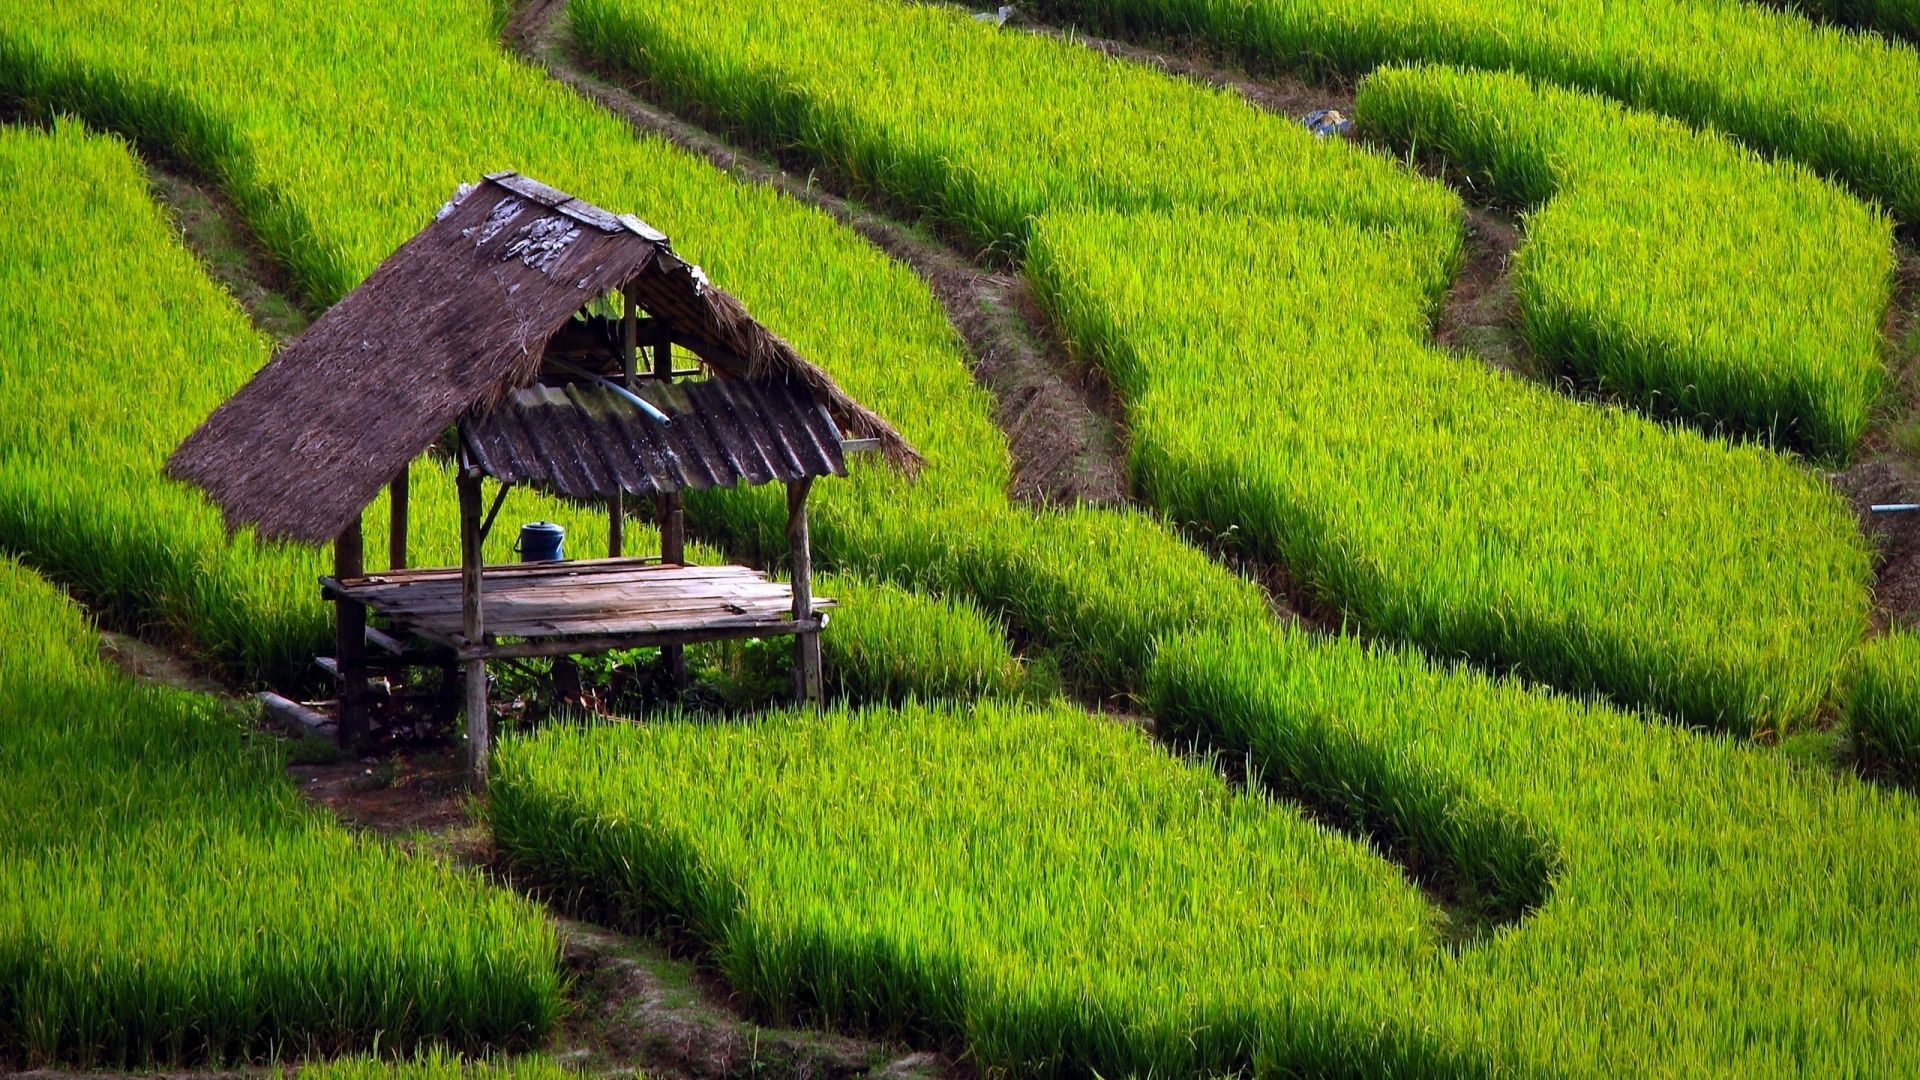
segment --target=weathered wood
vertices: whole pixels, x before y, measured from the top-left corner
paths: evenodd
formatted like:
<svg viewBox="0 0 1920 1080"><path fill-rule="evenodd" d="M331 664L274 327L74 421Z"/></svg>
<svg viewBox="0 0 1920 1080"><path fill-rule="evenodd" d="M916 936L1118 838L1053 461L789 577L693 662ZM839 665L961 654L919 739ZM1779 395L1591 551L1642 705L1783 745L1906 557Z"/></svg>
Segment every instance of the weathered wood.
<svg viewBox="0 0 1920 1080"><path fill-rule="evenodd" d="M811 592L811 566L810 533L806 504L811 485L810 477L787 483L788 519L785 533L789 546L793 623L798 624L814 621ZM800 632L795 638L793 676L796 702L820 706L823 697L820 648L817 628Z"/></svg>
<svg viewBox="0 0 1920 1080"><path fill-rule="evenodd" d="M389 485L389 567L393 569L405 569L408 564L408 543L410 482L408 469L401 468Z"/></svg>
<svg viewBox="0 0 1920 1080"><path fill-rule="evenodd" d="M254 695L262 707L264 717L296 736L331 738L335 736L337 729L336 723L317 711L270 691L264 691Z"/></svg>
<svg viewBox="0 0 1920 1080"><path fill-rule="evenodd" d="M635 384L637 371L638 315L638 302L634 289L630 286L623 291L623 313L621 325L620 358L624 386L631 390ZM616 489L609 502L609 536L608 549L609 557L621 557L624 547L624 525L626 516L625 493Z"/></svg>
<svg viewBox="0 0 1920 1080"><path fill-rule="evenodd" d="M671 642L682 645L743 638L766 638L799 633L817 633L822 623L817 619L796 623L784 616L778 619L745 621L729 625L716 625L698 629L644 633L608 634L459 647L461 660L547 657L563 655L589 656L616 650L662 646Z"/></svg>
<svg viewBox="0 0 1920 1080"><path fill-rule="evenodd" d="M685 531L682 495L678 490L655 495L656 519L660 538L661 562L668 564L680 564L685 562ZM683 646L675 644L662 647L660 654L660 663L667 684L677 693L685 689L689 681ZM657 316L659 334L653 347L653 377L658 380L672 380L674 374L670 326Z"/></svg>
<svg viewBox="0 0 1920 1080"><path fill-rule="evenodd" d="M369 625L365 631L365 639L368 645L395 657L403 656L406 652L404 645L396 639L385 633Z"/></svg>
<svg viewBox="0 0 1920 1080"><path fill-rule="evenodd" d="M340 748L356 749L366 733L364 674L365 633L367 609L360 601L344 597L335 603L336 629L336 655L340 668L336 738ZM361 521L357 515L336 538L334 546L334 573L336 577L352 577L365 571Z"/></svg>
<svg viewBox="0 0 1920 1080"><path fill-rule="evenodd" d="M483 555L481 539L481 481L477 471L461 468L457 480L459 496L462 543L462 636L468 643L484 641L483 578ZM483 792L486 786L491 736L485 659L475 658L465 662L469 784L476 791Z"/></svg>

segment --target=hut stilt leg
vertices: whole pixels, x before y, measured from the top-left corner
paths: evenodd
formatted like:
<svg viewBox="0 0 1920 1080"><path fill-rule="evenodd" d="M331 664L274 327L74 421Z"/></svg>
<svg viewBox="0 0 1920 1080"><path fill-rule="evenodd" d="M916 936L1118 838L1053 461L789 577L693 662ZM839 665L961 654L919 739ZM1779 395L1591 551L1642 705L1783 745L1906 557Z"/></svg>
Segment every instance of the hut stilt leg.
<svg viewBox="0 0 1920 1080"><path fill-rule="evenodd" d="M685 529L682 496L678 491L657 495L656 507L661 547L661 560L663 564L679 564L685 562ZM676 694L685 689L689 680L684 647L680 645L662 646L660 657L665 680Z"/></svg>
<svg viewBox="0 0 1920 1080"><path fill-rule="evenodd" d="M340 679L336 725L336 742L342 749L357 749L366 735L366 677L365 654L366 608L356 600L341 599L336 602L336 658ZM334 546L334 577L339 580L360 576L364 571L362 524L357 516L336 538Z"/></svg>
<svg viewBox="0 0 1920 1080"><path fill-rule="evenodd" d="M463 468L458 477L462 546L462 582L463 636L468 646L481 646L485 641L482 600L484 559L481 544L481 481L478 473ZM478 793L486 789L491 737L486 666L483 658L464 660L469 784Z"/></svg>
<svg viewBox="0 0 1920 1080"><path fill-rule="evenodd" d="M811 482L809 478L787 483L789 515L785 534L789 543L792 585L792 616L795 622L812 620L810 531L806 508ZM796 703L820 706L823 697L820 645L817 630L807 630L796 635L794 649L794 689Z"/></svg>

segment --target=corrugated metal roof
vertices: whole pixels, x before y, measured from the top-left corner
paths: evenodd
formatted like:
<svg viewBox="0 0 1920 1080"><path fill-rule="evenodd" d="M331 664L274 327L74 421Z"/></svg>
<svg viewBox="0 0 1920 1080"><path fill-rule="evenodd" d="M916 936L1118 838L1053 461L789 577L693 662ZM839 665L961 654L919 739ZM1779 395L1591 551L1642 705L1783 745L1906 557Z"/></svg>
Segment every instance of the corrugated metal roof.
<svg viewBox="0 0 1920 1080"><path fill-rule="evenodd" d="M590 384L542 385L511 391L494 410L462 423L464 442L484 472L502 481L530 483L576 499L609 499L617 490L637 495L676 490L763 484L846 473L839 428L805 385L777 381L710 378L675 382L643 381L634 392L671 418L664 425L610 389Z"/></svg>

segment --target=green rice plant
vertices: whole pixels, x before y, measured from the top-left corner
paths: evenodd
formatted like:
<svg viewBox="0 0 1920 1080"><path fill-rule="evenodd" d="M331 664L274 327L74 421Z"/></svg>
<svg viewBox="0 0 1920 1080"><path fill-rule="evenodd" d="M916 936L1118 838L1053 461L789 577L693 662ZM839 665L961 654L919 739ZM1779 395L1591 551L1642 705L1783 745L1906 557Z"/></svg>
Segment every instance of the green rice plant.
<svg viewBox="0 0 1920 1080"><path fill-rule="evenodd" d="M492 9L471 0L414 0L412 6L363 1L289 17L273 4L237 3L226 25L244 50L209 41L204 18L188 7L139 11L102 3L32 7L0 27L0 86L42 109L63 108L189 159L220 178L266 247L287 263L297 285L316 306L333 301L425 222L456 182L508 164L609 206L636 210L673 231L676 244L860 398L897 423L932 462L912 484L880 468L857 464L852 482L820 484L812 507L818 554L825 565L980 604L1091 687L1136 688L1157 633L1265 612L1259 591L1223 572L1148 517L1073 510L1032 514L1007 503L1008 454L942 310L919 280L824 215L726 177L706 163L645 138L500 53ZM155 579L182 585L144 589L135 573L117 577L157 623L204 594L204 617L254 629L289 666L304 662L323 626L309 570L275 567L249 548L227 565ZM170 557L206 550L218 528L200 501L169 491L165 512L108 514L104 528L79 504L66 531L20 531L38 544L33 558L83 582L103 552L129 544ZM775 562L784 552L777 492L712 492L690 502L692 526L738 555ZM153 401L143 459L92 501L108 508L146 486L173 438L201 420L220 394ZM264 346L245 335L238 345L216 337L138 384L143 390L216 354L234 386L264 359ZM23 369L75 351L92 363L94 338L78 331L18 350ZM58 489L52 464L21 488L22 514L43 514ZM591 538L601 535L592 512L540 510ZM232 582L251 576L289 592L283 596L235 595ZM353 86L354 109L335 107L340 86ZM413 484L416 493L446 486L432 475ZM511 108L474 109L474 100L513 102ZM915 649L916 635L901 633L894 648ZM64 304L66 294L48 289L46 306ZM924 633L935 649L945 630Z"/></svg>
<svg viewBox="0 0 1920 1080"><path fill-rule="evenodd" d="M0 239L0 317L9 328L10 348L0 351L0 395L26 403L0 437L0 542L76 588L113 621L193 644L239 677L283 684L298 680L329 634L314 580L329 568L320 552L229 537L205 500L159 479L160 463L173 444L266 359L266 345L168 232L124 148L61 123L52 136L22 130L0 131L0 206L21 214L57 189L85 195L57 229L18 231ZM1011 689L1021 674L997 628L966 605L944 604L891 587L849 579L832 583L850 607L825 644L832 673L849 693L881 696ZM456 508L450 474L432 462L413 468L413 555L438 561L455 558ZM601 513L529 493L511 495L503 513L563 522L575 556L603 554L605 519ZM115 335L97 332L148 295L161 297L159 316ZM369 513L369 566L385 565L384 500ZM489 540L490 559L511 560L512 529L500 527ZM695 560L713 560L715 553L696 545ZM638 544L650 543L649 530L635 527ZM908 647L917 632L928 645Z"/></svg>
<svg viewBox="0 0 1920 1080"><path fill-rule="evenodd" d="M239 678L284 684L298 680L329 632L316 578L331 567L320 551L229 536L205 499L160 478L161 464L174 445L267 360L269 346L177 241L125 147L62 122L50 135L20 128L0 130L0 210L23 215L50 198L73 204L49 227L0 234L0 396L14 403L0 435L0 544L73 587L111 621L185 640ZM423 460L412 468L412 554L416 559L451 560L457 556L457 503L449 470ZM604 554L605 514L523 492L509 499L504 512L562 522L576 555ZM369 513L368 566L385 566L385 497ZM512 529L502 527L489 538L489 559L511 560Z"/></svg>
<svg viewBox="0 0 1920 1080"><path fill-rule="evenodd" d="M1042 218L1028 270L1077 347L1103 360L1128 399L1136 482L1171 515L1235 534L1256 554L1275 559L1368 632L1418 644L1433 656L1470 658L1563 688L1593 690L1697 724L1738 731L1791 725L1811 715L1828 695L1843 657L1866 629L1868 558L1849 511L1820 476L1755 446L1730 446L1650 424L1624 411L1571 401L1533 383L1426 345L1421 266L1364 230L1332 224L1223 217L1100 213Z"/></svg>
<svg viewBox="0 0 1920 1080"><path fill-rule="evenodd" d="M1855 652L1851 684L1845 698L1845 716L1861 758L1909 779L1920 777L1920 633L1894 631L1865 643Z"/></svg>
<svg viewBox="0 0 1920 1080"><path fill-rule="evenodd" d="M1577 379L1643 411L1841 461L1862 432L1882 379L1881 326L1890 303L1893 266L1891 221L1792 162L1768 162L1717 134L1695 132L1675 121L1633 111L1590 94L1541 85L1517 75L1431 67L1379 69L1362 83L1356 114L1368 131L1461 168L1485 194L1530 210L1513 272L1527 336L1536 354Z"/></svg>
<svg viewBox="0 0 1920 1080"><path fill-rule="evenodd" d="M1804 770L1772 752L1425 662L1409 653L1270 628L1170 642L1154 666L1154 713L1181 733L1208 738L1264 776L1368 825L1375 840L1441 866L1492 870L1488 885L1526 890L1527 921L1448 949L1443 917L1351 842L1317 831L1258 795L1232 795L1202 769L1166 758L1129 729L1062 708L910 709L768 719L739 726L683 723L550 730L502 747L489 818L503 851L527 872L603 899L635 926L667 925L705 947L734 991L771 1019L866 1029L961 1050L990 1071L1026 1075L1845 1074L1908 1071L1920 1057L1904 960L1916 943L1915 807L1866 785Z"/></svg>
<svg viewBox="0 0 1920 1080"><path fill-rule="evenodd" d="M1265 799L1234 793L1204 765L1176 761L1135 730L1068 708L988 705L773 717L740 725L665 723L552 729L500 747L488 814L500 847L523 872L606 899L634 926L665 922L707 948L734 992L769 1020L872 1030L924 1044L959 1044L992 1075L1207 1075L1258 1065L1261 1072L1441 1075L1484 1070L1469 1051L1382 1007L1414 972L1439 962L1437 915L1385 862Z"/></svg>
<svg viewBox="0 0 1920 1080"><path fill-rule="evenodd" d="M1904 39L1909 42L1920 42L1920 5L1910 0L1761 0L1772 5L1851 28L1877 30L1889 37Z"/></svg>
<svg viewBox="0 0 1920 1080"><path fill-rule="evenodd" d="M1458 260L1458 209L1437 186L1400 173L1240 102L1051 40L998 32L953 11L869 0L803 8L767 0L724 0L689 10L657 0L579 0L571 10L583 48L623 64L670 100L688 102L764 143L803 150L867 190L946 222L984 217L975 194L991 183L1016 199L982 242L1021 229L1028 271L1066 336L1112 375L1126 399L1136 481L1160 511L1219 535L1237 529L1255 554L1274 559L1369 631L1666 711L1686 722L1742 729L1798 723L1827 697L1840 657L1865 629L1867 558L1851 518L1815 476L1761 452L1723 446L1550 394L1423 346L1427 311ZM1763 511L1750 498L1762 490L1786 500ZM1322 237L1305 218L1343 220ZM1155 203L1208 211L1158 213Z"/></svg>
<svg viewBox="0 0 1920 1080"><path fill-rule="evenodd" d="M364 1056L301 1064L292 1080L571 1080L581 1075L546 1058L532 1055L507 1059L486 1059L464 1060L437 1047L415 1058L396 1061Z"/></svg>
<svg viewBox="0 0 1920 1080"><path fill-rule="evenodd" d="M1456 201L1439 185L1413 181L1392 162L1308 135L1263 113L1233 93L1171 79L1157 72L1037 36L997 33L948 7L867 0L841 5L786 5L773 0L728 0L689 11L667 0L586 0L568 7L572 30L584 52L621 64L668 102L765 142L801 154L856 193L910 209L983 248L1022 247L1038 214L1091 206L1137 211L1189 205L1256 214L1323 214L1414 236L1443 273L1459 246Z"/></svg>
<svg viewBox="0 0 1920 1080"><path fill-rule="evenodd" d="M1246 752L1250 766L1375 823L1376 834L1446 862L1462 847L1484 863L1526 866L1542 848L1551 855L1550 893L1520 926L1487 935L1412 988L1423 1025L1459 1033L1515 1071L1578 1075L1902 1075L1920 1064L1907 959L1916 945L1920 866L1912 841L1920 821L1911 798L1806 767L1768 749L1677 729L1656 720L1538 694L1461 669L1437 668L1404 650L1258 631L1170 642L1154 665L1154 714L1175 730L1208 734L1224 752Z"/></svg>
<svg viewBox="0 0 1920 1080"><path fill-rule="evenodd" d="M65 1063L119 1070L156 1062L233 1062L291 1053L329 1053L373 1046L404 1048L429 1040L467 1047L530 1045L550 1027L559 1005L558 947L552 928L531 905L446 866L409 857L375 840L350 834L304 804L282 776L275 756L245 744L240 716L205 697L136 686L98 660L97 639L65 596L13 562L0 562L0 762L0 1002L0 1064Z"/></svg>
<svg viewBox="0 0 1920 1080"><path fill-rule="evenodd" d="M853 701L898 702L910 697L964 700L982 697L1019 697L1044 692L1019 658L1012 653L1000 622L965 596L945 601L892 584L824 574L814 580L815 595L833 597L840 605L829 613L830 631L821 635L824 676L830 694Z"/></svg>
<svg viewBox="0 0 1920 1080"><path fill-rule="evenodd" d="M1201 38L1257 67L1361 75L1385 63L1430 62L1523 73L1547 82L1595 91L1634 106L1726 132L1755 149L1797 160L1883 203L1903 222L1920 222L1920 57L1911 46L1809 22L1804 17L1738 0L1552 0L1524 4L1446 0L1038 0L1027 11L1116 35Z"/></svg>
<svg viewBox="0 0 1920 1080"><path fill-rule="evenodd" d="M872 1020L968 1038L1020 1071L1061 1063L1343 1065L1354 1071L1471 1071L1490 1054L1542 1071L1712 1070L1904 1061L1902 991L1876 962L1846 968L1815 950L1807 970L1844 976L1804 986L1769 977L1750 1026L1718 1007L1752 978L1735 963L1788 972L1806 941L1758 958L1736 933L1724 963L1693 938L1662 940L1660 928L1831 926L1847 948L1868 949L1793 877L1767 902L1749 884L1826 856L1863 928L1902 949L1881 908L1855 900L1869 871L1910 893L1896 840L1914 835L1901 807L1849 786L1772 803L1770 767L1716 778L1694 833L1674 818L1606 818L1624 831L1589 845L1617 884L1645 864L1637 893L1596 889L1589 911L1631 928L1664 977L1685 969L1732 1034L1694 1040L1702 1011L1646 1008L1629 959L1554 935L1565 837L1530 775L1476 773L1470 754L1414 760L1402 773L1408 808L1360 819L1380 838L1442 862L1498 898L1548 872L1544 904L1495 938L1511 960L1471 985L1493 1008L1439 1008L1452 991L1420 965L1447 965L1438 918L1383 862L1268 805L1255 814L1195 770L1165 781L1169 762L1136 739L1103 756L1114 735L1069 711L988 708L972 737L921 759L867 739L831 754L835 725L784 719L785 729L701 727L654 768L580 768L538 751L574 734L507 741L502 771L526 770L519 845L603 896L740 950L730 973L751 999L812 1015ZM454 180L510 164L671 227L684 249L935 456L918 486L863 467L852 483L824 485L815 520L823 548L840 565L975 602L1096 678L1140 683L1159 634L1267 623L1263 598L1140 514L1018 513L1004 504L1005 454L938 309L917 283L821 216L729 184L706 167L629 133L498 55L478 4L349 4L299 12L236 1L212 21L199 11L88 3L30 8L0 26L0 84L190 155L223 177L257 230L317 302L339 293L430 215ZM1408 699L1391 698L1379 714L1427 718L1475 749L1520 730L1555 764L1648 739L1719 748L1729 744L1506 690L1477 696L1408 677ZM776 506L764 492L697 499L698 527L737 550L778 550ZM1372 337L1414 336L1412 278L1440 280L1445 243L1373 252L1390 274ZM1598 456L1596 506L1637 499L1638 464ZM1692 852L1684 879L1664 854L1674 842L1718 836L1722 809L1738 813L1740 843ZM1699 757L1656 758L1618 798L1689 780ZM1620 773L1553 773L1571 799L1613 799ZM907 738L947 738L916 709L872 721ZM1526 1033L1542 1012L1580 1055L1562 1060ZM900 840L833 845L847 823L895 829ZM1799 862L1764 858L1748 826L1759 818ZM1811 541L1759 538L1796 552L1821 548L1833 535L1816 512ZM686 768L699 753L745 754L736 770ZM1554 967L1554 994L1530 994L1534 961ZM677 725L607 735L643 746ZM1457 710L1436 719L1416 707L1425 693ZM792 809L729 819L729 803ZM1205 658L1186 649L1165 660L1203 673ZM1655 618L1685 618L1689 599L1674 595ZM1208 1009L1222 1036L1179 1023ZM1740 906L1719 902L1724 877L1738 877ZM1442 807L1462 815L1458 829L1427 819ZM1353 678L1399 679L1412 662ZM1836 1024L1866 1049L1847 1058ZM1788 682L1816 666L1787 657ZM1228 1037L1262 1033L1258 1054ZM959 960L909 969L920 954ZM1038 834L1046 860L1019 853Z"/></svg>

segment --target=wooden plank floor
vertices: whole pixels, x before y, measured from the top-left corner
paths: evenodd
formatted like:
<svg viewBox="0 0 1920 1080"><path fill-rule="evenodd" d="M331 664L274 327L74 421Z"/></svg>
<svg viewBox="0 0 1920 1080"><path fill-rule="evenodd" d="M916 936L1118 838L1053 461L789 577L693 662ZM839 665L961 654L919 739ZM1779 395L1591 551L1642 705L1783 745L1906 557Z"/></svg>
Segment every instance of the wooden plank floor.
<svg viewBox="0 0 1920 1080"><path fill-rule="evenodd" d="M509 638L538 639L687 632L778 622L791 614L792 597L789 584L769 581L763 572L747 567L664 564L644 559L602 559L565 562L513 564L486 568L483 584L483 617L488 639ZM420 568L326 582L329 593L359 601L391 620L395 628L452 644L462 632L461 578L458 568ZM833 600L815 597L815 609L833 606Z"/></svg>

